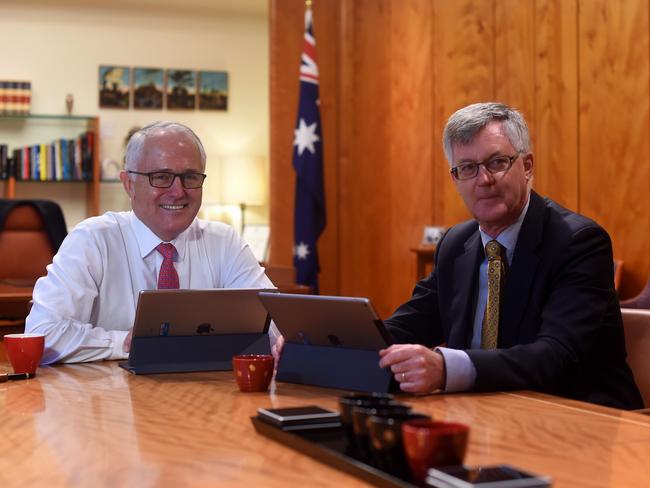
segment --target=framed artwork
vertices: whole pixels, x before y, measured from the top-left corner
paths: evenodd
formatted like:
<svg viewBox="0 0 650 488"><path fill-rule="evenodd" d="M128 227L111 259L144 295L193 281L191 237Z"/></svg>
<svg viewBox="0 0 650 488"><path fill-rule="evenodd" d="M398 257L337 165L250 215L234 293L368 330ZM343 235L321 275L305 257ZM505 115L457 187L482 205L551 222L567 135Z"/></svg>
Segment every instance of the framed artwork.
<svg viewBox="0 0 650 488"><path fill-rule="evenodd" d="M130 68L128 67L99 65L99 105L103 108L115 108L128 109L130 105Z"/></svg>
<svg viewBox="0 0 650 488"><path fill-rule="evenodd" d="M167 71L167 82L166 97L167 109L194 109L196 104L196 72L189 70L181 70L171 69Z"/></svg>
<svg viewBox="0 0 650 488"><path fill-rule="evenodd" d="M134 109L162 109L163 105L164 77L162 68L147 68L135 67L133 75L133 105Z"/></svg>
<svg viewBox="0 0 650 488"><path fill-rule="evenodd" d="M199 71L199 110L227 110L228 100L228 73L224 71Z"/></svg>
<svg viewBox="0 0 650 488"><path fill-rule="evenodd" d="M436 246L446 231L446 227L436 226L425 226L423 235L422 244L428 246Z"/></svg>

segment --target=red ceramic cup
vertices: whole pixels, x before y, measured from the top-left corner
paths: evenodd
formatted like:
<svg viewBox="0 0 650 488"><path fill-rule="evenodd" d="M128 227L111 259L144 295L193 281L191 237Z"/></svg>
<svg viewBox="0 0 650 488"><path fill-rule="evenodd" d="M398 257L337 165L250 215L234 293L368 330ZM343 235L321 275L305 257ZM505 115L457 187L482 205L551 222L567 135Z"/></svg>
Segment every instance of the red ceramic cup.
<svg viewBox="0 0 650 488"><path fill-rule="evenodd" d="M44 335L40 334L9 334L4 336L4 341L6 352L15 373L24 373L35 374L37 368L43 355L44 347Z"/></svg>
<svg viewBox="0 0 650 488"><path fill-rule="evenodd" d="M246 392L263 392L267 391L273 375L274 363L274 358L270 355L237 355L232 358L233 369L237 383L241 391Z"/></svg>
<svg viewBox="0 0 650 488"><path fill-rule="evenodd" d="M412 474L417 482L424 483L426 479L429 468L462 464L467 446L469 434L469 427L463 424L429 420L424 419L408 421L402 424L402 438L407 460Z"/></svg>

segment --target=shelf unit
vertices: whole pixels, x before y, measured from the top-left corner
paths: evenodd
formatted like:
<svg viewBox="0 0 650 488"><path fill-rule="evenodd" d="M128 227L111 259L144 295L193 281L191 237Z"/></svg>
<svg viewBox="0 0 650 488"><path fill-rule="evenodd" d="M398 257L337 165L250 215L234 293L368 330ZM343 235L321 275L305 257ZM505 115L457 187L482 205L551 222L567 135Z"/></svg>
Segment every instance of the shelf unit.
<svg viewBox="0 0 650 488"><path fill-rule="evenodd" d="M33 114L26 115L1 115L0 120L9 123L15 120L16 122L23 121L28 122L38 120L46 120L79 123L80 129L85 122L85 130L94 132L94 147L92 167L92 179L89 181L62 181L62 183L77 183L86 185L86 212L88 216L92 216L99 215L100 197L100 172L101 174L99 159L100 146L99 129L99 117L95 116L67 115ZM4 198L12 199L16 197L16 185L24 184L57 184L59 181L54 182L50 181L17 180L12 175L8 179L4 180ZM2 131L0 131L0 142L2 142Z"/></svg>

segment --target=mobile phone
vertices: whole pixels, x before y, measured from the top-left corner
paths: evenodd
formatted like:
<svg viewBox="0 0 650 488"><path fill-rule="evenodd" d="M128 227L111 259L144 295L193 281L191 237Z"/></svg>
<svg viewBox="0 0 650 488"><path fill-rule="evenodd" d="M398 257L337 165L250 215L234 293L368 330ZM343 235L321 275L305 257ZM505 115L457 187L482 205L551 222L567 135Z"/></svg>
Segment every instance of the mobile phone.
<svg viewBox="0 0 650 488"><path fill-rule="evenodd" d="M341 426L341 422L339 413L314 405L280 408L258 408L258 415L261 419L282 428L284 430L300 430L312 428L332 428Z"/></svg>
<svg viewBox="0 0 650 488"><path fill-rule="evenodd" d="M552 486L550 477L536 475L519 469L512 466L503 464L504 465L480 466L469 467L465 466L449 466L429 470L426 482L428 486L440 488L544 488Z"/></svg>

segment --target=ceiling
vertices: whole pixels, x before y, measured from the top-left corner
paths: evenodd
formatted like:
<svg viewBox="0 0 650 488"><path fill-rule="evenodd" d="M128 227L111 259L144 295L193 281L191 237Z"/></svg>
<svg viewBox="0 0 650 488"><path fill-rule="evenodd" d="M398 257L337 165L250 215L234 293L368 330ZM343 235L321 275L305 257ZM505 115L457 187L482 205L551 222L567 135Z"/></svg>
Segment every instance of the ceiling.
<svg viewBox="0 0 650 488"><path fill-rule="evenodd" d="M3 0L2 4L7 5L13 3L23 6L29 5L40 6L71 6L80 8L93 9L146 10L156 10L160 12L181 11L188 13L198 14L232 16L243 17L268 17L268 0L13 0Z"/></svg>

